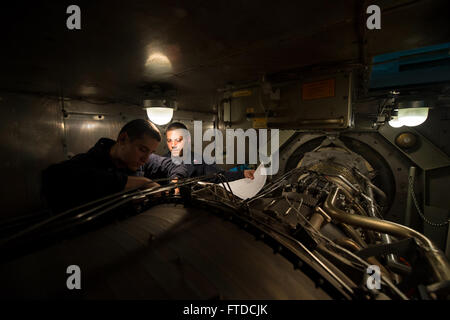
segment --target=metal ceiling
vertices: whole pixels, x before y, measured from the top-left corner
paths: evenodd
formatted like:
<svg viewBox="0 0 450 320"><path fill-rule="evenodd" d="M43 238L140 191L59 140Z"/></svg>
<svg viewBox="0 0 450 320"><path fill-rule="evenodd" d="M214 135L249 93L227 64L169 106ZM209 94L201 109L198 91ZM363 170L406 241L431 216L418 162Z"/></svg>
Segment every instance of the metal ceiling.
<svg viewBox="0 0 450 320"><path fill-rule="evenodd" d="M265 74L290 70L304 66L338 62L369 62L372 55L418 47L450 41L450 32L448 14L450 7L447 0L391 1L324 1L263 1L259 0L241 1L110 1L104 1L76 1L81 10L81 30L67 30L66 25L66 8L73 3L68 1L17 1L7 6L3 1L0 15L1 45L0 89L50 94L62 94L72 97L139 103L145 89L153 82L173 85L178 91L180 108L192 110L209 110L215 101L217 89L227 84L257 80ZM366 16L365 9L370 4L378 4L382 9L382 30L364 29ZM149 57L156 53L166 57L156 57L157 62L164 62L161 68L152 66Z"/></svg>

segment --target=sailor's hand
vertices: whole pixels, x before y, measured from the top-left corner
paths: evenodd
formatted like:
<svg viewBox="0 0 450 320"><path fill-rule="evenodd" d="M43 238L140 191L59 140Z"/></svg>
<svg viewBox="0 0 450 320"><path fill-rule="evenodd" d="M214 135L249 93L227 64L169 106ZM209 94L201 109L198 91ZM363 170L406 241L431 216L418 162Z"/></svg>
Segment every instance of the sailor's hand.
<svg viewBox="0 0 450 320"><path fill-rule="evenodd" d="M125 187L126 191L128 189L132 189L140 187L145 185L146 184L151 182L151 180L147 178L144 177L128 176L127 182Z"/></svg>
<svg viewBox="0 0 450 320"><path fill-rule="evenodd" d="M244 176L245 178L254 179L254 174L255 170L244 170Z"/></svg>
<svg viewBox="0 0 450 320"><path fill-rule="evenodd" d="M148 180L150 181L145 184L144 184L142 188L145 189L161 187L159 186L161 185L151 180ZM162 190L161 192L153 193L152 196L157 197L161 197L163 194Z"/></svg>
<svg viewBox="0 0 450 320"><path fill-rule="evenodd" d="M174 191L174 195L179 195L180 193L180 192L179 188L175 188ZM179 180L175 179L170 182L174 183L177 183L178 181Z"/></svg>
<svg viewBox="0 0 450 320"><path fill-rule="evenodd" d="M143 187L148 188L155 187L159 186L159 184L145 177L128 176L127 185L126 183L125 190L130 189L138 188L139 187Z"/></svg>

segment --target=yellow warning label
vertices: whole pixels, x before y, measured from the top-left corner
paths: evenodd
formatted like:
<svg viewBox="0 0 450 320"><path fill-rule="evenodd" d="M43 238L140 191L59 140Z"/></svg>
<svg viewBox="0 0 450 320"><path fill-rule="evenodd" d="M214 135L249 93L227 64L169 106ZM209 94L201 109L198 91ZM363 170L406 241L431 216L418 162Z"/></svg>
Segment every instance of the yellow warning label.
<svg viewBox="0 0 450 320"><path fill-rule="evenodd" d="M232 97L236 98L237 97L251 96L252 95L252 91L250 90L238 90L240 91L236 91L232 93Z"/></svg>
<svg viewBox="0 0 450 320"><path fill-rule="evenodd" d="M302 84L302 100L309 100L333 97L335 96L335 79L329 79L325 80L317 81Z"/></svg>
<svg viewBox="0 0 450 320"><path fill-rule="evenodd" d="M254 113L254 108L247 108L246 111L247 115L248 114Z"/></svg>
<svg viewBox="0 0 450 320"><path fill-rule="evenodd" d="M262 128L267 128L267 118L254 118L253 121L253 128L257 129Z"/></svg>

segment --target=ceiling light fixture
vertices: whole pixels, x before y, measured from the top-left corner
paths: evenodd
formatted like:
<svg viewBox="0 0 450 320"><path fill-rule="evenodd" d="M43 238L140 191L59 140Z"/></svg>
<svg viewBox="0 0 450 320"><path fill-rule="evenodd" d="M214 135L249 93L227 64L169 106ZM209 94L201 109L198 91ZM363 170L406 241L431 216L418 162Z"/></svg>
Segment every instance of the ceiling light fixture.
<svg viewBox="0 0 450 320"><path fill-rule="evenodd" d="M399 109L398 114L398 118L399 120L403 125L411 127L420 125L425 122L428 116L429 107L419 107L417 108L413 107L411 108L405 108Z"/></svg>
<svg viewBox="0 0 450 320"><path fill-rule="evenodd" d="M396 111L396 114L392 115L392 119L388 122L391 127L398 128L405 126L411 127L420 125L426 121L429 112L429 108L424 101L420 100L413 101L403 101L398 103Z"/></svg>
<svg viewBox="0 0 450 320"><path fill-rule="evenodd" d="M172 120L173 114L173 108L166 106L165 100L153 100L147 99L149 100L144 100L144 106L148 117L150 121L158 125L164 125L168 123Z"/></svg>
<svg viewBox="0 0 450 320"><path fill-rule="evenodd" d="M399 121L398 116L392 116L392 119L388 122L390 126L395 128L399 128L403 126L403 125L404 124Z"/></svg>
<svg viewBox="0 0 450 320"><path fill-rule="evenodd" d="M163 92L159 86L155 85L151 91L147 93L143 101L143 106L146 111L148 117L150 121L157 125L164 125L168 123L172 120L174 111L176 109L177 105L175 97L176 93L175 90Z"/></svg>

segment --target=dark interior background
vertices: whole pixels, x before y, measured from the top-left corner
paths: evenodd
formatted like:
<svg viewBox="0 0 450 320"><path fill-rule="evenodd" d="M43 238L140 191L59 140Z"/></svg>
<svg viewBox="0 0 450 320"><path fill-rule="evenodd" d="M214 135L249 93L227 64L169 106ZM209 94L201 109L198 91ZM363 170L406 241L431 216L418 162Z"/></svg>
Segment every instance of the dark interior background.
<svg viewBox="0 0 450 320"><path fill-rule="evenodd" d="M2 2L0 13L0 169L3 179L0 201L2 205L0 219L33 213L46 207L39 193L40 172L50 164L66 159L74 154L86 151L101 136L115 138L120 127L129 120L146 116L142 108L142 96L154 83L175 88L180 112L173 118L190 123L203 117L212 126L211 114L215 113L220 96L218 88L256 81L267 75L280 79L289 79L305 68L345 64L359 66L363 73L369 73L371 59L374 55L442 43L450 41L449 0L322 1L308 1L127 1L26 1ZM431 111L429 121L418 129L446 153L450 154L450 145L448 137L449 108ZM382 8L382 30L367 30L365 9L373 3ZM67 30L66 25L66 7L76 3L81 9L81 30ZM354 104L354 111L361 119L376 114L378 102ZM162 53L171 63L163 68L146 67L147 58L153 53ZM105 116L101 122L93 118L99 114ZM356 85L364 87L364 75ZM62 109L70 112L65 118Z"/></svg>
<svg viewBox="0 0 450 320"><path fill-rule="evenodd" d="M17 1L2 4L0 16L0 28L2 43L0 89L55 94L73 97L86 97L140 104L140 98L147 85L156 81L173 84L177 89L180 108L195 110L210 109L214 103L216 89L227 84L259 79L263 75L311 65L341 62L368 62L373 55L425 46L448 41L450 34L448 14L450 7L447 0L324 1L250 1L117 1ZM382 8L382 30L367 30L365 26L367 5L376 4ZM66 7L75 3L81 8L81 30L67 30L66 25ZM160 52L168 57L172 69L156 70L146 68L145 63L151 52Z"/></svg>

